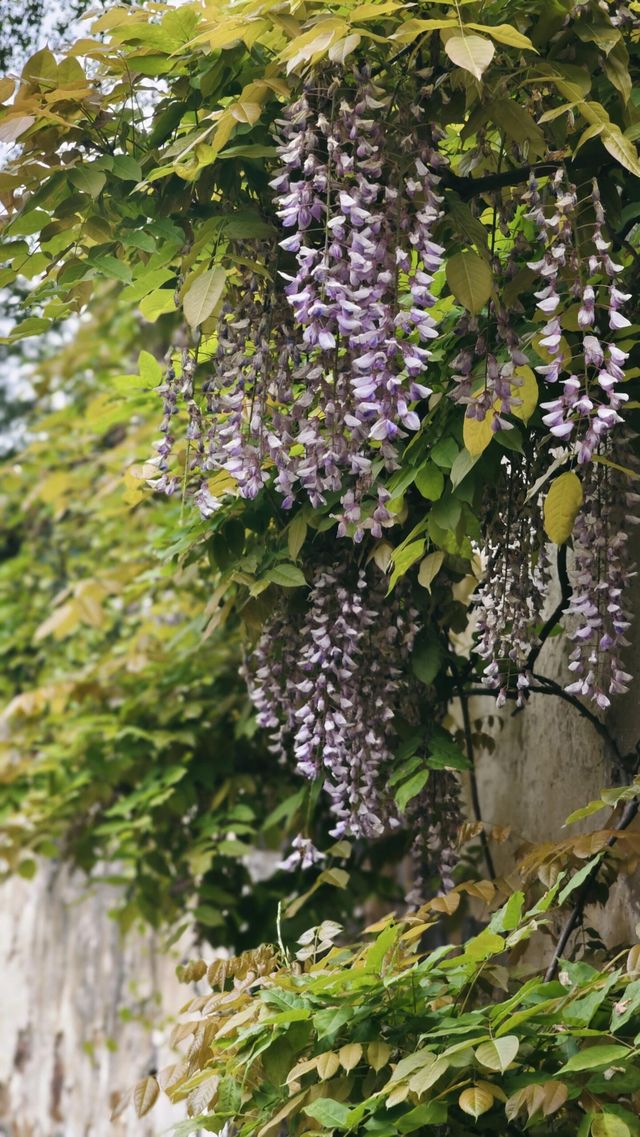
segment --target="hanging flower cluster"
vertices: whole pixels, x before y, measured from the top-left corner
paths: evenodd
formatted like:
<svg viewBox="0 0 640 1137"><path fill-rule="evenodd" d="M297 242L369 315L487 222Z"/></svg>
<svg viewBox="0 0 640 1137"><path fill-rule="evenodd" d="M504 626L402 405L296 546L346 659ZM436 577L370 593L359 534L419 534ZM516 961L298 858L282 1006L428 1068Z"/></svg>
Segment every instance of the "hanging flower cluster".
<svg viewBox="0 0 640 1137"><path fill-rule="evenodd" d="M528 659L536 641L534 629L541 617L550 578L550 571L540 513L535 502L528 503L528 471L524 460L515 457L501 467L499 486L493 489L488 519L486 554L488 563L484 580L477 593L476 602L478 638L475 651L486 662L483 677L484 685L498 691L497 706L505 705L508 688L517 687L517 706L523 706L531 680Z"/></svg>
<svg viewBox="0 0 640 1137"><path fill-rule="evenodd" d="M296 620L284 606L266 626L246 672L259 724L270 731L272 749L283 761L291 751L299 773L308 779L323 778L337 823L332 834L375 837L401 824L385 783L392 761L394 720L410 703L409 659L417 630L417 615L400 589L387 599L385 581L370 583L366 570L359 570L354 581L349 566L321 567L315 573L304 620Z"/></svg>
<svg viewBox="0 0 640 1137"><path fill-rule="evenodd" d="M611 341L612 334L631 324L620 308L631 297L618 287L617 278L624 267L611 259L610 246L603 233L605 218L597 182L593 183L591 201L595 217L593 229L593 251L585 262L578 254L574 239L577 204L576 187L570 184L563 169L559 169L549 183L552 209L545 208L535 177L531 178L526 198L530 207L529 216L535 223L544 252L542 257L529 265L542 277L543 287L535 293L539 310L547 318L539 343L550 355L550 362L536 369L548 383L562 383L562 392L541 405L546 412L542 419L556 438L576 445L578 463L590 463L594 452L622 419L619 411L629 396L619 388L628 354ZM560 310L564 291L572 302L579 304L577 322L582 332L582 367L572 371L571 361L564 356Z"/></svg>
<svg viewBox="0 0 640 1137"><path fill-rule="evenodd" d="M640 496L625 489L626 475L602 464L592 464L583 483L584 503L574 525L573 540L575 566L572 575L573 592L567 612L576 626L569 636L574 644L570 657L569 668L576 678L565 690L592 699L600 709L610 706L610 694L626 692L632 677L625 670L620 657L622 649L629 644L625 636L630 626L630 614L625 604L625 593L632 578L636 575L630 560L628 525L638 521L636 514Z"/></svg>
<svg viewBox="0 0 640 1137"><path fill-rule="evenodd" d="M432 774L423 790L410 804L408 810L408 821L415 835L411 849L411 857L413 866L411 890L406 898L409 905L418 907L433 894L433 880L439 881L439 891L447 894L454 886L453 872L458 862L458 836L462 820L462 810L460 798L460 785L455 775L449 771L440 771L437 776Z"/></svg>
<svg viewBox="0 0 640 1137"><path fill-rule="evenodd" d="M420 427L419 403L432 393L425 381L432 341L437 335L432 284L445 250L434 240L434 229L441 215L436 128L419 126L417 106L398 115L392 101L363 70L346 86L344 76L305 90L279 123L281 170L272 181L276 211L285 234L276 266L270 261L263 276L250 268L220 316L211 373L204 383L205 404L200 419L194 402L190 410L190 439L203 445L191 449L191 468L199 470L203 480L200 504L206 514L211 507L203 488L208 472L223 469L233 476L243 497L253 498L272 475L286 509L303 493L316 508L339 493L340 536L349 532L359 542L367 531L380 538L383 527L392 523L386 489L372 486L380 468L398 468L398 443ZM256 247L246 261L264 258L264 251ZM162 486L170 493L176 486L168 476Z"/></svg>

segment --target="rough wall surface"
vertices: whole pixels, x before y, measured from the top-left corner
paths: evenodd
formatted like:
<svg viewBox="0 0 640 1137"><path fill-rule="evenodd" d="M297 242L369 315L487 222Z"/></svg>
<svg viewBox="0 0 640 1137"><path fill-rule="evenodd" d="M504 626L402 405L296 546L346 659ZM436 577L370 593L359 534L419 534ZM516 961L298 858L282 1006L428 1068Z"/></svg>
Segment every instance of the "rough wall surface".
<svg viewBox="0 0 640 1137"><path fill-rule="evenodd" d="M564 822L571 812L600 795L602 789L627 780L606 743L587 719L560 698L534 693L525 710L514 714L513 704L496 713L489 698L474 698L471 709L474 720L493 713L494 720L489 732L496 741L493 751L481 751L476 757L482 815L487 823L511 827L512 835L507 844L494 848L497 871L507 871L517 847L525 842L539 843L606 826L607 812L603 812L563 830ZM618 881L611 894L606 914L597 913L597 925L610 945L640 938L635 930L640 920L640 872ZM640 739L640 703L635 685L610 708L605 722L623 754L632 751ZM552 639L546 643L537 665L540 672L564 685L569 680L565 657L566 645L562 639ZM634 611L639 611L640 588L635 585ZM630 668L638 675L638 652Z"/></svg>
<svg viewBox="0 0 640 1137"><path fill-rule="evenodd" d="M14 880L2 886L0 900L0 1132L10 1137L147 1137L162 1133L182 1113L169 1107L165 1098L145 1121L138 1121L130 1107L114 1124L109 1119L115 1093L167 1061L168 1012L175 1014L186 995L175 979L176 957L162 954L157 936L131 934L123 942L108 909L113 903L113 890L106 886L85 897L81 881L54 865L45 865L33 881ZM154 1002L154 992L162 991L163 1007Z"/></svg>

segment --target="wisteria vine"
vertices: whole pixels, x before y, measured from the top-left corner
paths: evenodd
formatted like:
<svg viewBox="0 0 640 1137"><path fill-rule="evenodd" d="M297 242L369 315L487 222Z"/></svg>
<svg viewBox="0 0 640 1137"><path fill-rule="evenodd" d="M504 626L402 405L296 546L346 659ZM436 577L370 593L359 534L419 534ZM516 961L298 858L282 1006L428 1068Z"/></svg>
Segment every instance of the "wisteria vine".
<svg viewBox="0 0 640 1137"><path fill-rule="evenodd" d="M569 591L558 612L571 641L569 694L589 698L602 711L631 681L622 659L629 621L624 594L633 572L626 526L638 499L628 491L629 436L624 417L629 351L620 337L630 325L622 266L614 255L598 180L576 187L565 165L530 180L516 195L494 197L492 240L485 253L495 284L480 315L473 305L447 322L445 275L448 164L445 132L425 119L426 87L419 98L404 99L401 83L390 93L364 66L347 73L335 68L313 74L276 122L277 166L270 183L278 243L245 242L216 322L214 353L200 362L189 349L168 368L161 392L165 407L154 488L172 494L188 484L204 519L214 516L223 504L209 486L213 474L229 475L239 496L252 502L267 486L285 517L300 507L329 511L337 533L376 552L389 540L388 530L405 519L388 486L414 440L429 457L431 414L441 401L444 422L456 407L504 442L503 456L475 505L481 528L467 548L484 559L486 573L471 602L475 624L473 653L481 660L483 683L497 694L498 707L514 696L521 708L527 701L553 585L553 563L542 509L553 471L579 471L583 502L573 528ZM245 672L258 717L279 760L292 760L303 778L324 780L335 821L334 836L379 837L407 824L415 833L414 855L424 867L436 856L442 888L450 887L459 806L457 780L451 773L430 780L401 814L387 784L394 757L396 720L415 713L416 683L409 664L424 610L411 574L387 597L387 580L349 543L342 554L308 568L309 592L303 605L283 598L266 624ZM186 408L188 451L183 479L172 473L171 458L181 404ZM529 311L510 286L523 270L536 280ZM301 834L288 862L309 865L321 856ZM523 447L514 428L533 413L538 449ZM500 252L499 233L508 238L506 257ZM477 223L477 202L466 225Z"/></svg>

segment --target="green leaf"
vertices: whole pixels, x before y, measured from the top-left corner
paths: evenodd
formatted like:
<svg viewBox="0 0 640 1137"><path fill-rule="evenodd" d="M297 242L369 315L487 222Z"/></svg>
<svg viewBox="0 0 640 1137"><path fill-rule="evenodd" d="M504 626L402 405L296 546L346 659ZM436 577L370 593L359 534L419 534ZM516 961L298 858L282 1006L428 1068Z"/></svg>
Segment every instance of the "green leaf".
<svg viewBox="0 0 640 1137"><path fill-rule="evenodd" d="M111 171L115 177L124 180L139 182L142 178L142 169L139 162L129 155L118 155L114 157Z"/></svg>
<svg viewBox="0 0 640 1137"><path fill-rule="evenodd" d="M300 510L294 517L290 523L287 531L288 551L292 560L296 560L305 540L308 529L308 525L304 515L304 511Z"/></svg>
<svg viewBox="0 0 640 1137"><path fill-rule="evenodd" d="M442 649L436 638L430 638L423 644L419 644L414 650L412 655L411 664L413 672L420 681L427 685L433 682L442 665Z"/></svg>
<svg viewBox="0 0 640 1137"><path fill-rule="evenodd" d="M447 1103L440 1101L433 1101L417 1106L399 1118L396 1123L398 1133L407 1134L417 1129L436 1127L444 1125L447 1119L448 1113ZM437 1064L435 1063L433 1069Z"/></svg>
<svg viewBox="0 0 640 1137"><path fill-rule="evenodd" d="M490 298L493 290L493 278L490 267L484 259L470 249L456 254L447 261L446 272L446 278L450 289L457 301L473 314L478 314Z"/></svg>
<svg viewBox="0 0 640 1137"><path fill-rule="evenodd" d="M606 1044L604 1045L597 1045L584 1049L573 1055L559 1070L559 1074L575 1071L588 1070L622 1063L628 1061L631 1052L627 1047L617 1044Z"/></svg>
<svg viewBox="0 0 640 1137"><path fill-rule="evenodd" d="M226 280L226 271L219 265L195 277L188 280L183 297L183 309L186 320L192 328L196 328L206 321L213 312L218 304L224 291Z"/></svg>
<svg viewBox="0 0 640 1137"><path fill-rule="evenodd" d="M304 1113L318 1122L326 1129L345 1128L350 1110L349 1106L329 1098L318 1098L303 1109Z"/></svg>
<svg viewBox="0 0 640 1137"><path fill-rule="evenodd" d="M428 763L431 769L442 769L446 768L462 770L469 769L469 760L447 731L440 727L435 727L429 741L429 754Z"/></svg>
<svg viewBox="0 0 640 1137"><path fill-rule="evenodd" d="M507 1035L482 1044L475 1051L476 1060L482 1065L490 1069L503 1073L514 1060L519 1050L519 1039L514 1035Z"/></svg>
<svg viewBox="0 0 640 1137"><path fill-rule="evenodd" d="M432 462L428 462L419 469L415 477L415 485L421 495L426 499L432 501L438 500L442 494L444 487L444 476L438 466Z"/></svg>
<svg viewBox="0 0 640 1137"><path fill-rule="evenodd" d="M392 559L393 565L393 570L390 579L388 591L390 593L401 576L403 576L416 561L421 558L424 552L426 542L423 538L422 540L414 541L394 551Z"/></svg>
<svg viewBox="0 0 640 1137"><path fill-rule="evenodd" d="M490 64L495 54L495 48L491 41L477 35L462 34L450 36L444 45L446 53L454 64L471 73L476 79L481 80L484 72Z"/></svg>
<svg viewBox="0 0 640 1137"><path fill-rule="evenodd" d="M426 784L431 773L428 768L419 771L406 781L399 786L394 795L395 801L401 813L404 813L409 802L419 794Z"/></svg>
<svg viewBox="0 0 640 1137"><path fill-rule="evenodd" d="M90 164L73 168L69 172L69 180L80 192L85 193L94 198L98 196L102 190L106 182L106 175L103 171L93 168Z"/></svg>
<svg viewBox="0 0 640 1137"><path fill-rule="evenodd" d="M170 289L158 289L151 292L142 299L139 304L139 310L142 316L148 321L154 323L160 316L176 311L175 296L174 290Z"/></svg>
<svg viewBox="0 0 640 1137"><path fill-rule="evenodd" d="M288 562L284 562L275 566L265 574L265 579L281 587L288 588L295 588L305 586L307 583L305 576L301 569L292 563Z"/></svg>

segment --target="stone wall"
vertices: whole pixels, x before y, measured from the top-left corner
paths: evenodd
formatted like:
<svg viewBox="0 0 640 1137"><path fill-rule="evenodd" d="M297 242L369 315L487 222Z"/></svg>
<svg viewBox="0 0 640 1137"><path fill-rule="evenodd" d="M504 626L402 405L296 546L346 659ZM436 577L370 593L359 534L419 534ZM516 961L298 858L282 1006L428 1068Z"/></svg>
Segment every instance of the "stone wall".
<svg viewBox="0 0 640 1137"><path fill-rule="evenodd" d="M175 977L176 953L164 954L154 933L128 935L124 942L108 910L114 899L113 890L103 885L86 896L86 886L66 871L50 864L43 866L34 881L12 880L0 889L0 1132L9 1137L146 1137L163 1132L183 1112L170 1108L165 1098L145 1121L138 1121L131 1107L114 1124L108 1119L118 1090L128 1089L135 1080L167 1062L168 1013L175 1013L186 998ZM156 992L162 992L163 1007L156 1002Z"/></svg>

